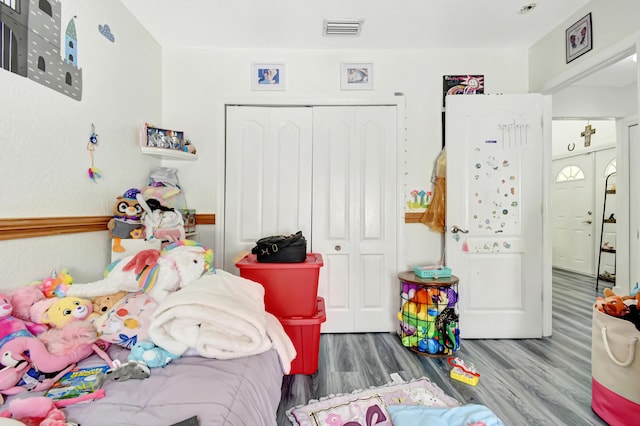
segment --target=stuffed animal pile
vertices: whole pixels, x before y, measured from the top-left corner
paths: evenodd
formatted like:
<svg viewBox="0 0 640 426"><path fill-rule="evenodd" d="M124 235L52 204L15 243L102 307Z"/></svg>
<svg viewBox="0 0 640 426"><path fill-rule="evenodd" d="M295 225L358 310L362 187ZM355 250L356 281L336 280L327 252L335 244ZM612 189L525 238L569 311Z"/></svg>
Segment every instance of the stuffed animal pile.
<svg viewBox="0 0 640 426"><path fill-rule="evenodd" d="M636 285L630 295L622 296L615 294L610 288L605 288L603 292L604 297L597 297L595 305L594 305L596 309L611 316L617 317L632 322L638 331L640 331L640 293L637 282Z"/></svg>
<svg viewBox="0 0 640 426"><path fill-rule="evenodd" d="M79 361L99 350L95 344L98 339L97 331L90 322L85 320L91 312L91 302L75 298L57 297L47 299L38 287L32 286L27 290L19 290L9 296L0 293L0 352L3 356L0 360L0 402L3 394L10 395L29 390L46 390L60 377L70 369ZM32 305L28 307L24 305L25 300L21 300L20 309L14 312L12 301L20 299L20 296L31 297Z"/></svg>
<svg viewBox="0 0 640 426"><path fill-rule="evenodd" d="M139 334L124 342L101 339L106 330L101 321L108 316L119 319L118 332L110 335L123 336L132 323L140 326L142 317L126 318L136 310L150 317L157 304L169 294L193 282L206 272L213 272L213 251L193 241L180 241L168 245L162 251L148 250L121 259L108 267L105 279L85 284L76 284L66 270L16 290L9 295L0 294L0 405L4 402L3 395L11 395L26 391L43 391L48 389L77 363L95 352L101 356L112 369L107 376L119 380L131 378L143 378L144 374L131 374L132 370L139 371L162 367L177 357L147 341L138 343L138 337L143 340L147 335ZM129 361L124 365L114 364L104 351L112 342L130 349L135 348ZM97 328L99 322L104 328Z"/></svg>

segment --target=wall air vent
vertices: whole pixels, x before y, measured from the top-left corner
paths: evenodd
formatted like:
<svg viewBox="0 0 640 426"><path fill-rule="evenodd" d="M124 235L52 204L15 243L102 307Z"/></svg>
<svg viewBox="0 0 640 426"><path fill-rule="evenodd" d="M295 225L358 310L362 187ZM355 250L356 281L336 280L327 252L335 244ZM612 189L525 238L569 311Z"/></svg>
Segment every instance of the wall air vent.
<svg viewBox="0 0 640 426"><path fill-rule="evenodd" d="M351 36L355 37L360 35L361 30L364 20L323 20L323 36Z"/></svg>

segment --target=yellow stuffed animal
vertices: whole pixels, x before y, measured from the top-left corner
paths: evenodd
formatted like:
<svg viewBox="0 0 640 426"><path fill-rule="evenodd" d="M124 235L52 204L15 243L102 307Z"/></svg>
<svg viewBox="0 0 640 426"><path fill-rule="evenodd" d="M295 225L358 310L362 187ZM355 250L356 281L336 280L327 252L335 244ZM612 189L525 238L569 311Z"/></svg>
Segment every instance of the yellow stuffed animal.
<svg viewBox="0 0 640 426"><path fill-rule="evenodd" d="M68 296L60 298L51 298L40 301L34 304L31 308L30 312L32 321L41 324L49 325L57 329L62 329L72 321L88 319L93 311L93 306L90 300L77 297Z"/></svg>

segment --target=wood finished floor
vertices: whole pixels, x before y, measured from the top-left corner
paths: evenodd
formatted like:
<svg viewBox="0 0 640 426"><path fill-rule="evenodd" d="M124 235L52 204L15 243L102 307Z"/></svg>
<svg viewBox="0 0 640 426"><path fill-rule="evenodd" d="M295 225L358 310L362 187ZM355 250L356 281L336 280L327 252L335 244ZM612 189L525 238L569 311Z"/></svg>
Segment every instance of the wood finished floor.
<svg viewBox="0 0 640 426"><path fill-rule="evenodd" d="M283 381L281 402L277 413L278 425L291 425L285 414L287 409L330 394L349 393L355 390L389 383L391 373L397 372L405 380L426 376L448 394L463 403L483 404L491 409L508 425L607 425L591 411L591 308L596 296L601 294L604 287L602 281L597 294L593 278L557 270L553 270L553 336L540 339L500 340L462 340L460 349L455 355L475 365L481 376L479 384L474 387L450 379L446 359L425 357L406 350L394 333L322 334L319 358L319 370L315 375L287 375Z"/></svg>

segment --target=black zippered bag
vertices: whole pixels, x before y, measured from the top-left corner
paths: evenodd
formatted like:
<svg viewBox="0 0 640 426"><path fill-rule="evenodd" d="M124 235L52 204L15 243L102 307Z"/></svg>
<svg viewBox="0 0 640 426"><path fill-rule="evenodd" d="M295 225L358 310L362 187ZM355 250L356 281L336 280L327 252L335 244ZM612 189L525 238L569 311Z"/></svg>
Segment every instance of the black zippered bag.
<svg viewBox="0 0 640 426"><path fill-rule="evenodd" d="M299 230L297 233L289 235L272 236L263 238L256 241L256 246L252 249L252 253L255 254L258 262L267 263L298 263L306 261L306 239Z"/></svg>

